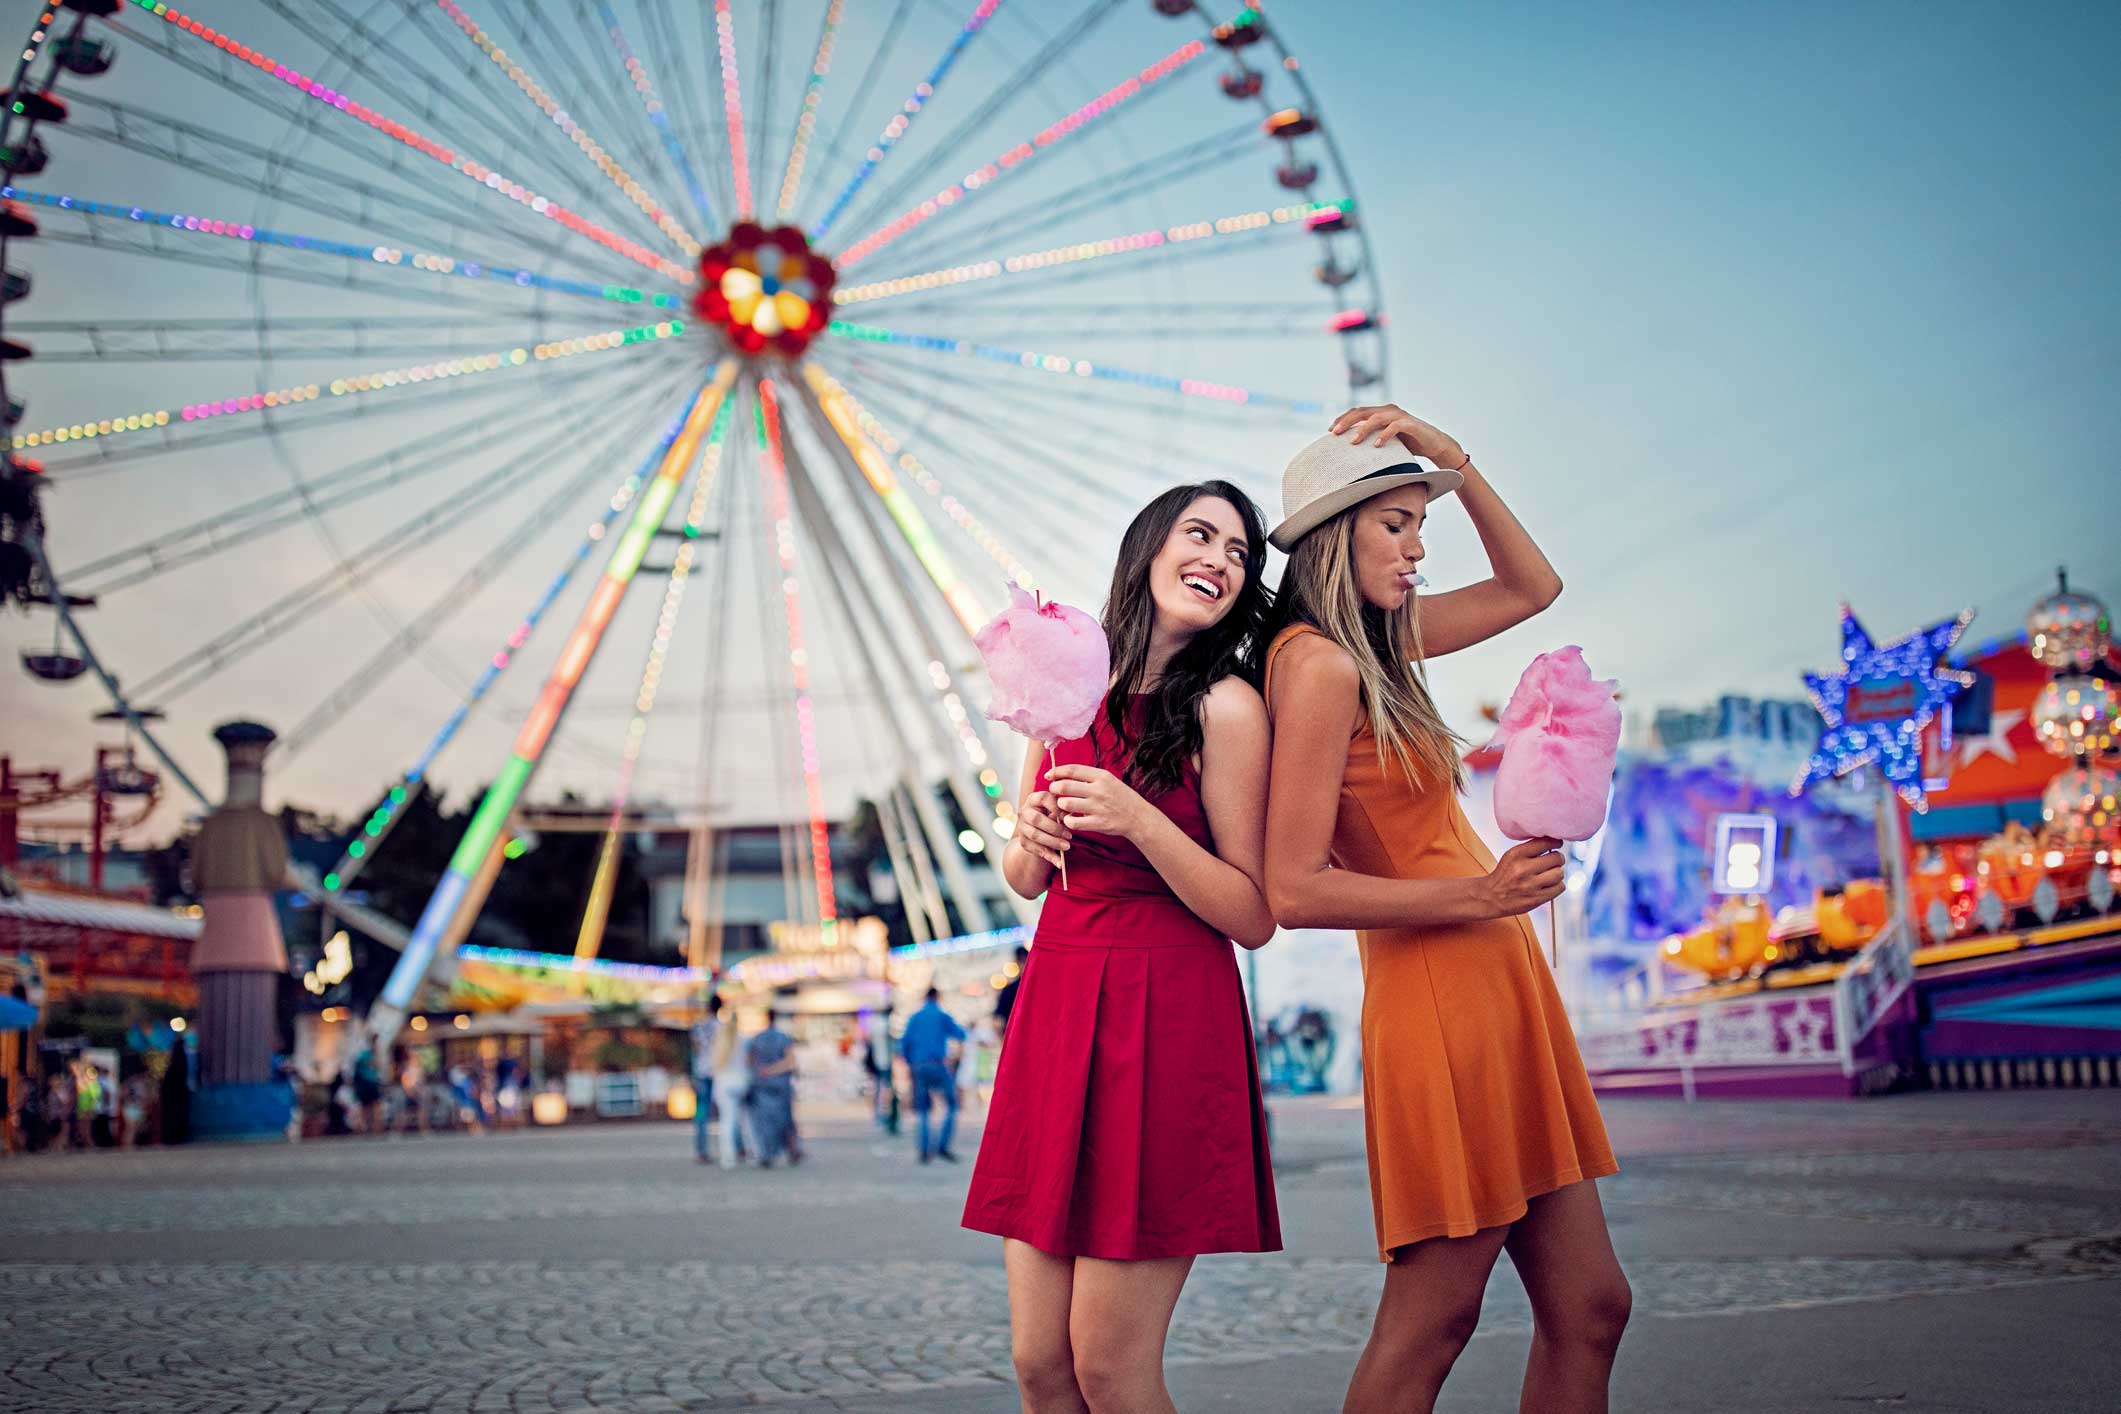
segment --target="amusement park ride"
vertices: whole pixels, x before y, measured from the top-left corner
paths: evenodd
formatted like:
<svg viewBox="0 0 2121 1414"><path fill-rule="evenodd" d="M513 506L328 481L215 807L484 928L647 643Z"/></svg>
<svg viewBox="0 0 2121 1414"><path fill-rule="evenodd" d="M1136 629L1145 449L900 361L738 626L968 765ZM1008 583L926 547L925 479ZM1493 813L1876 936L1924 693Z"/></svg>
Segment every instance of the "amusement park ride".
<svg viewBox="0 0 2121 1414"><path fill-rule="evenodd" d="M212 806L181 759L233 707L276 714L269 768L306 789L384 782L334 868L289 881L401 955L369 1028L386 1045L464 941L498 872L533 843L523 818L540 771L611 805L575 955L596 958L622 839L647 791L693 831L687 961L710 968L711 837L747 772L770 783L797 928L827 944L843 933L827 845L827 776L876 801L895 872L924 896L909 913L920 942L1019 922L972 887L967 860L1010 834L1010 759L980 714L969 637L1011 582L1094 602L1112 528L1161 486L1211 474L1267 490L1260 436L1299 441L1341 400L1385 397L1382 293L1351 176L1309 76L1258 5L1210 15L1189 0L1093 0L1069 10L972 0L941 30L931 5L611 0L525 6L453 0L199 2L197 15L160 0L70 0L41 10L15 64L0 140L0 256L39 250L38 287L69 291L54 319L16 318L31 275L7 268L0 374L36 361L56 421L7 399L0 594L54 615L58 647L24 652L23 667L46 684L90 683L192 803ZM358 880L453 744L483 752L452 778L489 784L419 918L363 921ZM648 750L658 699L681 670L702 683L685 749ZM824 676L863 706L827 735ZM764 709L739 721L730 689L763 690ZM544 678L514 696L530 657ZM639 635L631 664L606 646Z"/></svg>

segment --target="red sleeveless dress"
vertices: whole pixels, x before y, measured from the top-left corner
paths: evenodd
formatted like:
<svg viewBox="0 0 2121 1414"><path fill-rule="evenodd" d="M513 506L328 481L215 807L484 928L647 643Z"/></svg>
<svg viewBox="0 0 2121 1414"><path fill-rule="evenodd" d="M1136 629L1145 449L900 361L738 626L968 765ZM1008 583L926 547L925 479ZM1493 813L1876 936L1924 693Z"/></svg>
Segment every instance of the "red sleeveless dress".
<svg viewBox="0 0 2121 1414"><path fill-rule="evenodd" d="M1069 853L1069 886L1049 888L1010 1021L962 1222L969 1229L1021 1240L1054 1255L1128 1260L1281 1249L1281 1242L1251 1025L1231 943L1179 901L1146 858L1126 839L1079 830ZM1213 849L1196 770L1189 766L1179 786L1149 800L1204 848ZM1127 753L1101 709L1088 737L1056 746L1058 764L1095 764L1123 776Z"/></svg>

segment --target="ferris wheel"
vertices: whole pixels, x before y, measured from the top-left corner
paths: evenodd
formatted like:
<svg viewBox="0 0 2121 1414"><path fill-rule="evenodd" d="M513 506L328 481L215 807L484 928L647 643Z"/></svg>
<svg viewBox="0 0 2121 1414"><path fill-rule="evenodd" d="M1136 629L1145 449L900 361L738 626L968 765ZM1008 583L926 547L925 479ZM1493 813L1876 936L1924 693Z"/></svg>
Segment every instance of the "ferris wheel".
<svg viewBox="0 0 2121 1414"><path fill-rule="evenodd" d="M593 956L629 802L652 798L703 820L742 807L781 820L789 918L826 934L838 924L826 824L834 799L872 799L920 937L996 924L965 878L967 857L1010 831L1009 764L981 716L969 636L1012 582L1094 605L1119 526L1172 481L1222 475L1269 499L1271 463L1345 401L1382 397L1385 311L1352 180L1300 62L1259 6L1212 14L1187 0L1093 0L1063 8L992 0L559 0L199 0L198 13L154 0L73 0L41 10L16 67L0 142L7 487L0 528L0 589L32 610L5 628L38 688L9 690L41 728L85 736L91 711L115 715L202 806L186 747L236 710L274 722L274 778L290 797L369 801L339 866L308 883L328 906L355 907L348 891L414 794L447 780L487 788L384 997L401 1011L528 836L518 815L533 777L611 806L578 951ZM968 829L944 817L938 778Z"/></svg>

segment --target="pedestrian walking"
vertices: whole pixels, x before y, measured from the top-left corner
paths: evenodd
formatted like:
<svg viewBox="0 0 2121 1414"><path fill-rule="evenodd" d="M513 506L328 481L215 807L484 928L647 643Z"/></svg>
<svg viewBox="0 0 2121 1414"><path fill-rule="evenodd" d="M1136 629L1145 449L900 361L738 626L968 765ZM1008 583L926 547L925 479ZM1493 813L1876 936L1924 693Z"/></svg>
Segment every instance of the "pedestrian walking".
<svg viewBox="0 0 2121 1414"><path fill-rule="evenodd" d="M732 1169L757 1148L748 1135L748 1108L749 1070L746 1049L738 1032L735 1018L731 1016L725 1020L717 1035L714 1054L714 1104L717 1115L717 1145L720 1168Z"/></svg>
<svg viewBox="0 0 2121 1414"><path fill-rule="evenodd" d="M696 1162L713 1163L709 1140L709 1128L714 1109L716 1054L722 1028L722 1001L712 990L707 993L703 1015L691 1026L690 1037L691 1047L690 1066L695 1092L693 1123Z"/></svg>
<svg viewBox="0 0 2121 1414"><path fill-rule="evenodd" d="M928 988L923 1006L908 1019L899 1045L911 1077L913 1110L916 1114L919 1162L926 1165L935 1157L954 1164L958 1160L951 1148L959 1104L955 1066L967 1031L941 1008L939 990ZM931 1115L934 1102L939 1099L945 1107L939 1135L931 1141Z"/></svg>
<svg viewBox="0 0 2121 1414"><path fill-rule="evenodd" d="M963 1224L1005 1238L1014 1361L1027 1409L1170 1411L1162 1367L1167 1326L1196 1254L1277 1251L1281 1244L1251 1028L1231 941L1257 948L1274 932L1260 881L1268 738L1264 707L1248 680L1270 600L1259 578L1265 539L1258 508L1228 482L1174 487L1151 502L1126 529L1103 612L1113 678L1088 735L1075 741L1031 744L1020 785L1017 826L1003 854L1003 875L1020 896L1046 898L1008 1026ZM1068 887L1048 891L1066 850Z"/></svg>
<svg viewBox="0 0 2121 1414"><path fill-rule="evenodd" d="M798 1065L793 1037L779 1027L784 1013L771 1010L767 1028L751 1038L745 1050L748 1075L747 1105L752 1136L756 1141L756 1157L761 1167L770 1167L784 1152L791 1163L800 1161L801 1151L795 1132L794 1078Z"/></svg>
<svg viewBox="0 0 2121 1414"><path fill-rule="evenodd" d="M1023 969L1029 959L1029 949L1020 943L1014 950L1014 963L1017 970L1015 975L1009 978L997 994L993 1014L993 1020L998 1039L1006 1039L1006 1032L1010 1016L1015 1006L1023 974Z"/></svg>
<svg viewBox="0 0 2121 1414"><path fill-rule="evenodd" d="M1347 1394L1347 1408L1427 1410L1475 1327L1492 1266L1507 1249L1531 1299L1536 1331L1521 1400L1525 1410L1604 1409L1611 1366L1632 1303L1592 1180L1618 1169L1550 969L1524 915L1563 892L1558 841L1534 838L1493 858L1460 810L1461 750L1429 691L1425 661L1487 640L1546 608L1562 588L1551 565L1455 439L1392 405L1350 409L1288 465L1276 545L1289 553L1266 671L1273 734L1267 882L1283 926L1358 929L1366 987L1361 1024L1365 1125L1378 1249L1388 1268L1376 1320ZM1434 503L1456 490L1493 567L1490 578L1443 594L1418 595L1423 526Z"/></svg>

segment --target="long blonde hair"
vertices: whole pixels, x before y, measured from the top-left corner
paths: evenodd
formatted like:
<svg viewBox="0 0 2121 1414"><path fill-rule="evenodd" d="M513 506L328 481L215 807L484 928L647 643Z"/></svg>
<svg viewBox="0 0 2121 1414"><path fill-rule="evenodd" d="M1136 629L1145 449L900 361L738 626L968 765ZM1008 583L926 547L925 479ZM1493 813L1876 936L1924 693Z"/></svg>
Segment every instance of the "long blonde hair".
<svg viewBox="0 0 2121 1414"><path fill-rule="evenodd" d="M1465 783L1461 754L1467 743L1445 723L1428 688L1417 594L1410 592L1400 610L1387 613L1364 600L1357 574L1354 542L1359 503L1303 535L1290 556L1277 590L1279 623L1309 623L1341 647L1354 661L1361 682L1361 699L1383 763L1388 748L1407 774L1463 790Z"/></svg>

